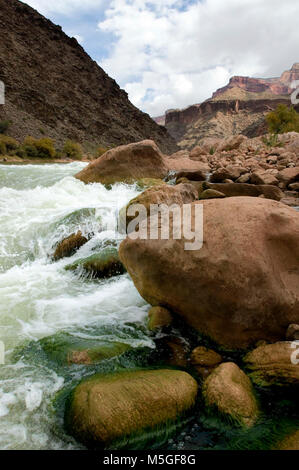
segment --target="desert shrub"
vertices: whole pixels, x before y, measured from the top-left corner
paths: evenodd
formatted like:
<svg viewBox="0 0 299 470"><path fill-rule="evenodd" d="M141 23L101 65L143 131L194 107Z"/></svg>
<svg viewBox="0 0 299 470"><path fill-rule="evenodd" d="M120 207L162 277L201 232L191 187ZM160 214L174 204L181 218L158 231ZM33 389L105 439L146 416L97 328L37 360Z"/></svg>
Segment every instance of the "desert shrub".
<svg viewBox="0 0 299 470"><path fill-rule="evenodd" d="M0 134L5 134L7 131L11 123L9 122L11 121L5 120L0 122Z"/></svg>
<svg viewBox="0 0 299 470"><path fill-rule="evenodd" d="M38 140L36 140L35 145L36 148L38 153L38 157L41 158L54 158L56 153L54 145L54 141L50 138L45 137Z"/></svg>
<svg viewBox="0 0 299 470"><path fill-rule="evenodd" d="M4 143L0 141L0 155L6 155L7 151L6 153L6 147Z"/></svg>
<svg viewBox="0 0 299 470"><path fill-rule="evenodd" d="M101 156L105 153L106 153L108 149L102 146L100 146L97 148L97 152L96 156L97 158Z"/></svg>
<svg viewBox="0 0 299 470"><path fill-rule="evenodd" d="M214 155L215 153L215 148L213 147L211 147L209 151L210 156L211 155Z"/></svg>
<svg viewBox="0 0 299 470"><path fill-rule="evenodd" d="M2 134L0 135L1 149L1 153L3 154L7 154L11 155L15 154L15 153L19 146L19 143L13 138Z"/></svg>
<svg viewBox="0 0 299 470"><path fill-rule="evenodd" d="M287 107L286 105L280 104L275 110L267 114L266 119L270 133L279 134L294 131L299 133L299 115L293 107Z"/></svg>
<svg viewBox="0 0 299 470"><path fill-rule="evenodd" d="M46 138L36 139L31 136L27 136L24 141L20 149L20 156L32 158L55 158L56 152L54 146L54 142L51 138Z"/></svg>
<svg viewBox="0 0 299 470"><path fill-rule="evenodd" d="M75 159L81 159L83 155L83 153L82 148L80 144L72 141L71 140L67 140L64 145L62 152L65 157Z"/></svg>

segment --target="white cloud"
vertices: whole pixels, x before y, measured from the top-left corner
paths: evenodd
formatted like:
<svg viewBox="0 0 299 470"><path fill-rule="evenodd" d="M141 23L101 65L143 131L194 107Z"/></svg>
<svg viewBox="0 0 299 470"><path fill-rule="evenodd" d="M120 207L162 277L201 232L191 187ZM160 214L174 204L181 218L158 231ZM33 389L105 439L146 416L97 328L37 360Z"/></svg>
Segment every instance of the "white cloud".
<svg viewBox="0 0 299 470"><path fill-rule="evenodd" d="M112 0L106 12L105 20L98 24L102 32L112 33L115 38L108 57L100 62L101 66L127 90L133 103L153 115L162 114L167 108L182 107L201 101L209 97L215 89L226 84L231 75L278 75L299 59L298 54L299 31L298 26L299 4L296 0L238 0L207 0L203 1L173 0Z"/></svg>

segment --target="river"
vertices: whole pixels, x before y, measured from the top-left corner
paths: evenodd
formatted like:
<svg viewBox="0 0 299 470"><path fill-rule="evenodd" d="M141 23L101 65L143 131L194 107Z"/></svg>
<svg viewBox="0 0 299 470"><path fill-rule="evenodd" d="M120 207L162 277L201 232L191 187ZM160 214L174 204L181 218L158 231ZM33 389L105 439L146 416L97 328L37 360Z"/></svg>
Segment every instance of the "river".
<svg viewBox="0 0 299 470"><path fill-rule="evenodd" d="M114 185L110 191L100 184L85 185L72 176L84 167L85 163L75 162L70 164L32 165L0 165L0 338L5 347L5 364L0 365L0 449L77 449L81 446L65 435L52 408L52 400L71 378L86 374L86 368L78 366L69 370L57 367L37 353L40 338L53 337L60 333L66 333L74 337L110 341L120 340L134 348L154 346L151 340L146 334L145 323L148 306L139 295L127 274L105 281L85 279L63 269L66 264L100 250L105 242L113 242L114 232L105 230L105 220L115 217L114 205L124 205L138 193L137 187L120 184ZM53 262L51 256L55 243L79 229L84 233L94 233L93 238L72 257Z"/></svg>

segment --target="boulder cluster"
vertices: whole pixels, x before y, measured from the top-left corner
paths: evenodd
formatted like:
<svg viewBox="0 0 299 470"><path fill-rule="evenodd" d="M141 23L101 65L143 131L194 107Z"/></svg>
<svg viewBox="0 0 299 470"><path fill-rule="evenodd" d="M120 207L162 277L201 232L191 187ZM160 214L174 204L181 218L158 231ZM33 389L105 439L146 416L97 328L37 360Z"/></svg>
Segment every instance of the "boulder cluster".
<svg viewBox="0 0 299 470"><path fill-rule="evenodd" d="M145 141L112 149L75 176L86 183L98 182L107 185L119 182L139 184L145 189L120 212L128 227L132 217L126 213L135 203L145 206L142 223L151 226L150 204L178 205L183 220L183 209L188 204L191 208L191 226L196 228L196 208L201 207L203 215L203 242L197 250L186 250L186 236L163 238L160 231L155 239L126 236L117 253L111 250L97 260L80 260L79 264L103 277L128 272L140 294L149 303L148 330L162 355L155 368L92 376L78 385L71 394L65 416L68 431L80 441L91 447L106 446L169 422L175 423L196 407L204 406L206 410L235 426L250 428L259 423L264 413L259 394L261 389L297 389L299 385L299 355L296 351L299 327L299 212L293 208L299 205L299 134L289 133L278 137L275 147L260 138L253 139L237 136L224 140L206 139L190 152L181 151L171 156L164 156L153 141ZM291 435L275 444L276 448L298 448L298 431L293 430ZM174 232L174 218L169 217L170 233Z"/></svg>

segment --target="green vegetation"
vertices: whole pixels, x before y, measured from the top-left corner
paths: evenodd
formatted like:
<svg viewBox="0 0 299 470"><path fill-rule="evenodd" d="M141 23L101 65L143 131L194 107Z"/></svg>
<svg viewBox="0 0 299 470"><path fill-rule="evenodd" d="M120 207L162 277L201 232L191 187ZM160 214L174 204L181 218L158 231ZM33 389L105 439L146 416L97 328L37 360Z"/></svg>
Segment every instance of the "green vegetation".
<svg viewBox="0 0 299 470"><path fill-rule="evenodd" d="M293 131L299 132L299 115L293 107L287 107L286 105L280 104L276 109L276 110L271 112L267 114L266 119L270 133L275 134L280 134Z"/></svg>
<svg viewBox="0 0 299 470"><path fill-rule="evenodd" d="M17 149L16 155L22 158L43 158L50 159L56 157L56 151L54 146L54 142L51 138L44 137L40 139L36 139L31 136L27 136L24 141L22 145Z"/></svg>
<svg viewBox="0 0 299 470"><path fill-rule="evenodd" d="M59 148L55 147L55 141L47 136L36 138L32 136L26 136L22 143L5 134L10 124L10 121L2 121L0 124L0 156L16 156L23 159L45 159L50 160L55 158L60 159L66 158L74 160L81 160L85 153L89 159L97 158L105 153L109 149L105 147L97 145L89 145L89 151L88 149L84 151L80 143L70 140L71 139L66 140L63 146ZM46 132L42 128L38 130L43 134Z"/></svg>
<svg viewBox="0 0 299 470"><path fill-rule="evenodd" d="M14 139L11 137L7 136L3 134L0 134L0 154L3 155L13 155L18 148L19 147L19 143Z"/></svg>
<svg viewBox="0 0 299 470"><path fill-rule="evenodd" d="M83 151L81 145L78 143L74 142L70 140L67 140L64 145L62 152L65 157L73 159L81 159L83 155Z"/></svg>
<svg viewBox="0 0 299 470"><path fill-rule="evenodd" d="M6 120L0 122L0 134L5 134L7 131L11 123L10 121Z"/></svg>

